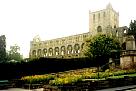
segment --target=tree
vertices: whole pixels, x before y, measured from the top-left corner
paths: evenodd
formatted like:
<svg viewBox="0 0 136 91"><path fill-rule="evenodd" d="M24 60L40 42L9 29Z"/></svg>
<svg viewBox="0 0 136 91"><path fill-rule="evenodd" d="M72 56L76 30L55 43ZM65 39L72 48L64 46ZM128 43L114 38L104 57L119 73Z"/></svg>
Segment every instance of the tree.
<svg viewBox="0 0 136 91"><path fill-rule="evenodd" d="M95 60L96 64L100 66L105 64L108 63L109 59L112 55L111 55L112 53L111 52L112 50L116 50L120 51L121 47L120 48L120 43L115 39L107 35L99 34L95 36L88 39L85 43L84 52L85 56L89 56L87 57L92 58Z"/></svg>
<svg viewBox="0 0 136 91"><path fill-rule="evenodd" d="M129 35L133 35L135 39L136 42L136 20L132 21L132 19L129 26L129 30L128 33Z"/></svg>
<svg viewBox="0 0 136 91"><path fill-rule="evenodd" d="M5 62L6 60L6 39L5 35L1 35L3 36L0 36L0 62Z"/></svg>
<svg viewBox="0 0 136 91"><path fill-rule="evenodd" d="M8 53L8 60L9 60L22 61L23 59L22 55L19 53L20 47L19 46L15 44L16 45L10 46L10 51Z"/></svg>

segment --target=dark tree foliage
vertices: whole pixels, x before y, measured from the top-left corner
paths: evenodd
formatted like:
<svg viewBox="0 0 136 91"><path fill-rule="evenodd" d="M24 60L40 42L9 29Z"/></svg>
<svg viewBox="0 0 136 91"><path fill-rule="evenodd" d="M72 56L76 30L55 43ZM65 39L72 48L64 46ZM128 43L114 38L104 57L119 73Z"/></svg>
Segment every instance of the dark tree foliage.
<svg viewBox="0 0 136 91"><path fill-rule="evenodd" d="M132 21L132 19L129 26L129 30L128 33L129 35L133 35L135 39L136 42L136 20Z"/></svg>
<svg viewBox="0 0 136 91"><path fill-rule="evenodd" d="M8 61L13 60L17 61L18 62L22 61L23 59L22 55L19 53L20 47L19 46L15 44L16 45L10 46L10 50L7 54L7 57Z"/></svg>
<svg viewBox="0 0 136 91"><path fill-rule="evenodd" d="M84 47L84 51L85 55L89 57L94 59L97 64L102 65L106 63L108 63L109 59L112 55L112 51L115 50L120 51L121 49L120 44L116 39L111 37L107 35L105 35L99 34L95 36L88 39L85 44L86 46Z"/></svg>
<svg viewBox="0 0 136 91"><path fill-rule="evenodd" d="M1 35L0 38L0 62L5 62L6 60L6 39L5 35Z"/></svg>

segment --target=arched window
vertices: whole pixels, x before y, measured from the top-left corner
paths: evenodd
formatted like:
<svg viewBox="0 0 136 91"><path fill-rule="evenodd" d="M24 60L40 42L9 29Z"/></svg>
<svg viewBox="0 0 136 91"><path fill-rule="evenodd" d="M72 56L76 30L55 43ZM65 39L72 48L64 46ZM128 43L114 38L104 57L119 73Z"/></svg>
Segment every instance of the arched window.
<svg viewBox="0 0 136 91"><path fill-rule="evenodd" d="M116 28L116 25L114 25L114 28Z"/></svg>
<svg viewBox="0 0 136 91"><path fill-rule="evenodd" d="M55 50L55 55L59 55L59 47L55 47L54 52Z"/></svg>
<svg viewBox="0 0 136 91"><path fill-rule="evenodd" d="M74 47L75 53L80 53L80 48L79 44L75 44Z"/></svg>
<svg viewBox="0 0 136 91"><path fill-rule="evenodd" d="M67 54L71 54L72 52L72 45L68 45L67 48Z"/></svg>
<svg viewBox="0 0 136 91"><path fill-rule="evenodd" d="M102 27L100 26L97 27L97 32L102 32Z"/></svg>
<svg viewBox="0 0 136 91"><path fill-rule="evenodd" d="M43 52L44 57L47 56L47 49L45 48L44 47Z"/></svg>
<svg viewBox="0 0 136 91"><path fill-rule="evenodd" d="M65 46L62 46L61 49L61 55L65 55Z"/></svg>
<svg viewBox="0 0 136 91"><path fill-rule="evenodd" d="M53 56L53 49L51 48L49 48L49 56Z"/></svg>
<svg viewBox="0 0 136 91"><path fill-rule="evenodd" d="M41 57L42 56L42 52L41 49L38 49L37 53L38 57Z"/></svg>
<svg viewBox="0 0 136 91"><path fill-rule="evenodd" d="M32 56L35 57L36 57L36 50L33 50L32 52Z"/></svg>

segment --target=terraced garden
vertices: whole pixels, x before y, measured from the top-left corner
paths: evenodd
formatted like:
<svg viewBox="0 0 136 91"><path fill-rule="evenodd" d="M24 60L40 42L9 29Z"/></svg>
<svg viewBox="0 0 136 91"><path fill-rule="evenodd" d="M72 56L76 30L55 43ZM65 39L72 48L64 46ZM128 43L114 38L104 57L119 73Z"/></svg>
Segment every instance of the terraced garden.
<svg viewBox="0 0 136 91"><path fill-rule="evenodd" d="M136 70L121 70L111 71L107 70L104 72L96 72L96 68L85 68L83 69L73 70L62 72L47 74L43 75L39 75L27 76L21 78L20 80L25 84L41 84L46 85L59 86L69 84L75 84L82 81L82 80L87 79L114 79L123 78L125 76L131 76L136 77Z"/></svg>

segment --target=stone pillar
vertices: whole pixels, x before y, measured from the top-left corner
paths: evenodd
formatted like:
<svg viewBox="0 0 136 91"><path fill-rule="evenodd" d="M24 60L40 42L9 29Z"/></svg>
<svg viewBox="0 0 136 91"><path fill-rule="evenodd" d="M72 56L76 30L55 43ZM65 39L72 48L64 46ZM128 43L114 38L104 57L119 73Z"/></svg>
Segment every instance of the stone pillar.
<svg viewBox="0 0 136 91"><path fill-rule="evenodd" d="M135 46L135 40L133 35L129 35L126 39L126 50L135 50L136 49Z"/></svg>

